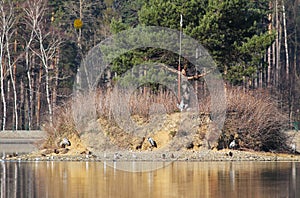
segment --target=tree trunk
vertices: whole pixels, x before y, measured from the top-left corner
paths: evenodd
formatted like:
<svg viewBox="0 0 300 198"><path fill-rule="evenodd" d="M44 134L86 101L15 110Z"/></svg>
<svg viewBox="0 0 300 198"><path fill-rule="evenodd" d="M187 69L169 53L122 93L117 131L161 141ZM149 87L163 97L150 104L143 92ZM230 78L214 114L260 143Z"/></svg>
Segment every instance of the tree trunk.
<svg viewBox="0 0 300 198"><path fill-rule="evenodd" d="M6 118L7 112L6 107L7 109L6 102L4 86L4 74L6 71L5 72L4 61L4 45L5 39L4 35L6 27L5 26L5 15L3 1L0 2L1 18L1 26L2 24L0 35L0 74L1 91L1 95L3 108L2 127L1 125L2 130L5 130L6 124Z"/></svg>
<svg viewBox="0 0 300 198"><path fill-rule="evenodd" d="M4 72L5 74L4 65L4 54L3 50L4 38L4 34L2 34L0 38L0 79L1 89L2 107L3 108L2 127L1 125L2 130L5 130L6 124L6 118L7 112L6 107L7 109L6 102L4 86Z"/></svg>
<svg viewBox="0 0 300 198"><path fill-rule="evenodd" d="M25 58L27 74L28 86L28 97L29 97L27 105L28 105L27 110L28 108L28 130L31 130L32 126L33 114L33 89L32 87L33 83L33 79L30 77L32 76L31 72L30 59L29 54L29 50L31 43L33 39L33 31L35 30L31 30L31 34L25 49ZM34 65L34 56L33 54L32 61L32 65ZM35 28L34 26L33 28Z"/></svg>
<svg viewBox="0 0 300 198"><path fill-rule="evenodd" d="M287 32L286 15L285 4L284 0L282 0L282 7L283 27L284 37L285 55L285 89L287 89L288 93L288 98L285 98L285 100L287 99L289 110L288 108L289 114L289 119L292 120L292 106L293 108L292 101L292 87L290 83L289 72L290 74L289 61L289 51L287 39L288 35L287 36Z"/></svg>
<svg viewBox="0 0 300 198"><path fill-rule="evenodd" d="M298 22L297 20L299 12L298 6L300 6L300 0L297 3L297 0L296 0L294 4L294 40L295 44L294 45L294 55L293 74L297 77L298 77L297 72L298 53L298 26L297 22Z"/></svg>
<svg viewBox="0 0 300 198"><path fill-rule="evenodd" d="M29 99L29 103L28 103L30 110L30 120L28 120L28 122L30 121L29 129L33 128L37 129L35 124L34 123L35 116L36 110L36 94L37 96L36 89L37 83L38 81L36 76L40 75L38 73L37 75L33 69L29 73L30 77L29 77L31 82L30 82L29 86L32 87L27 91L29 91L28 95ZM36 55L32 54L32 59L30 68L33 68L35 67L35 56ZM31 76L30 74L31 73Z"/></svg>
<svg viewBox="0 0 300 198"><path fill-rule="evenodd" d="M40 128L40 119L41 103L41 87L42 79L42 75L43 71L41 66L39 70L38 80L36 86L37 87L36 94L36 122L37 128Z"/></svg>
<svg viewBox="0 0 300 198"><path fill-rule="evenodd" d="M10 40L8 36L8 32L7 31L5 38L6 36L6 48L8 63L9 71L11 79L13 91L13 98L14 102L13 109L14 109L13 114L13 123L14 121L13 125L15 126L14 129L17 130L18 130L18 119L17 102L17 95L15 81L13 72L12 68L14 65L11 61L10 51L9 46L9 40Z"/></svg>
<svg viewBox="0 0 300 198"><path fill-rule="evenodd" d="M46 66L45 71L46 77L45 75L46 85L45 87L46 91L46 97L48 108L49 117L50 125L52 125L53 118L52 117L52 109L50 96L50 92L49 81L50 83L49 76L50 78L49 73L49 68L47 67Z"/></svg>
<svg viewBox="0 0 300 198"><path fill-rule="evenodd" d="M276 87L280 88L280 84L279 81L281 80L279 76L281 75L281 64L280 59L281 45L282 29L280 24L279 15L278 4L278 0L276 0L275 10L276 20L276 30L277 32L276 39L275 43L276 41Z"/></svg>
<svg viewBox="0 0 300 198"><path fill-rule="evenodd" d="M272 78L271 78L272 62L272 46L270 46L267 51L267 59L268 63L267 72L267 87L270 87L271 85ZM272 18L272 14L271 12L268 16L269 22L268 28L269 34L272 34L272 22L273 20L272 21L273 16ZM273 8L272 1L270 1L269 4L269 9L272 10Z"/></svg>
<svg viewBox="0 0 300 198"><path fill-rule="evenodd" d="M28 48L26 51L26 64L27 72L28 88L29 95L28 106L28 130L31 130L32 120L32 106L33 98L32 81L30 71L29 61Z"/></svg>
<svg viewBox="0 0 300 198"><path fill-rule="evenodd" d="M25 119L26 121L25 116L26 118L26 112L28 112L28 108L27 110L25 104L24 106L24 101L26 97L25 98L25 93L24 89L25 91L23 80L20 80L20 99L19 103L20 115L20 124L22 129L28 129L24 126L26 125Z"/></svg>
<svg viewBox="0 0 300 198"><path fill-rule="evenodd" d="M57 55L54 59L54 64L53 62L54 70L54 85L52 89L53 90L52 93L52 99L53 109L55 110L57 103L57 94L58 86L59 72L59 68L58 66L59 62L59 58L60 54L59 53L59 48L57 51Z"/></svg>
<svg viewBox="0 0 300 198"><path fill-rule="evenodd" d="M287 33L286 16L285 5L283 0L282 1L282 7L283 17L283 21L284 37L285 53L286 61L285 59L286 63L286 83L290 82L289 81L289 54L288 50L289 50L288 46L287 37Z"/></svg>
<svg viewBox="0 0 300 198"><path fill-rule="evenodd" d="M79 51L79 54L78 55L80 60L83 56L82 51L81 37L82 31L81 33L81 28L79 28L79 30L77 31L79 31L77 39L77 43ZM81 80L82 76L78 74L80 73L80 67L78 66L77 70L76 81L76 86L78 86L80 90L82 87L82 78ZM82 8L82 0L80 0L79 9L80 19L81 21L83 17Z"/></svg>

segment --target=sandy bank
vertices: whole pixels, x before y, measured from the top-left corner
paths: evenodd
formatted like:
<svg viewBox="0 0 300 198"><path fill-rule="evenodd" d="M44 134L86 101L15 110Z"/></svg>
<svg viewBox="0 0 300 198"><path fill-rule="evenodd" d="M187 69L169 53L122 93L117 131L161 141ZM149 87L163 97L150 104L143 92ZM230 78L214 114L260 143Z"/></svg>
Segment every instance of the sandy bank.
<svg viewBox="0 0 300 198"><path fill-rule="evenodd" d="M9 157L1 160L8 161L300 161L300 155L294 154L289 154L245 151L231 150L225 149L220 151L211 150L191 151L164 151L166 152L158 151L145 151L141 152L123 151L108 152L94 153L78 153L74 152L63 154L57 154L53 153L45 154L40 151L25 155L15 156Z"/></svg>

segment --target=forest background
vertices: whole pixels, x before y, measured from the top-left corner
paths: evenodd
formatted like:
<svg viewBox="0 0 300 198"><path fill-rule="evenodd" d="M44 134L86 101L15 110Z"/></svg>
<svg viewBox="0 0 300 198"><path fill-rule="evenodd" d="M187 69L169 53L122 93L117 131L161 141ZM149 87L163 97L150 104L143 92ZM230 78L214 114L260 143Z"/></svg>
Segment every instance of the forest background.
<svg viewBox="0 0 300 198"><path fill-rule="evenodd" d="M161 26L179 30L199 41L209 52L216 62L226 84L236 87L244 91L253 90L258 90L262 93L268 93L275 99L279 108L288 115L290 123L300 121L300 83L299 79L300 67L300 56L299 51L300 45L300 0L193 0L189 1L177 0L69 0L62 1L52 0L0 0L0 92L1 97L0 110L0 122L1 130L25 130L40 129L45 121L52 122L55 110L72 98L74 84L76 84L76 74L82 60L90 49L110 36L123 30L142 25ZM177 69L179 64L178 55L159 49L147 49L135 50L117 58L111 64L111 70L105 74L99 83L103 89L113 86L115 80L135 65L147 61L157 61ZM182 58L180 66L181 70L185 68L187 76L194 76L196 71L188 61ZM205 83L202 78L192 79L199 88L199 97L205 96ZM183 15L183 23L180 27L180 15Z"/></svg>

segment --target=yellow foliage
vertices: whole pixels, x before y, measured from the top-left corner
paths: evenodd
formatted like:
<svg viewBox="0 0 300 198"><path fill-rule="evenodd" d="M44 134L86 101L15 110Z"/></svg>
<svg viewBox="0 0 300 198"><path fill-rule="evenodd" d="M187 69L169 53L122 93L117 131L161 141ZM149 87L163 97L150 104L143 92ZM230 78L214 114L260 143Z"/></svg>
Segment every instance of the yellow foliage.
<svg viewBox="0 0 300 198"><path fill-rule="evenodd" d="M77 30L78 29L82 28L83 24L84 23L80 20L82 19L75 19L74 22L74 26Z"/></svg>

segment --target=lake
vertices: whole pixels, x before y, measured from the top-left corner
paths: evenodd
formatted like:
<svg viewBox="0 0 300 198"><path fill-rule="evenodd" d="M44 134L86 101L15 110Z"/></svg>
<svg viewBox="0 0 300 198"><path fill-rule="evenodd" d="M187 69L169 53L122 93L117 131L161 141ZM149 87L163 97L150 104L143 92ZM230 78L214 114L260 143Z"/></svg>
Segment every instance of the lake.
<svg viewBox="0 0 300 198"><path fill-rule="evenodd" d="M1 183L0 198L45 197L111 197L115 198L120 197L151 197L155 198L160 197L180 197L184 198L199 197L207 197L211 198L218 197L286 197L300 197L300 162L173 162L168 164L164 167L153 171L139 172L130 172L117 169L102 162L61 162L57 161L41 162L10 162L0 161ZM155 162L143 162L145 166L150 165ZM131 163L135 162L123 162L122 164ZM122 162L114 162L117 164Z"/></svg>

